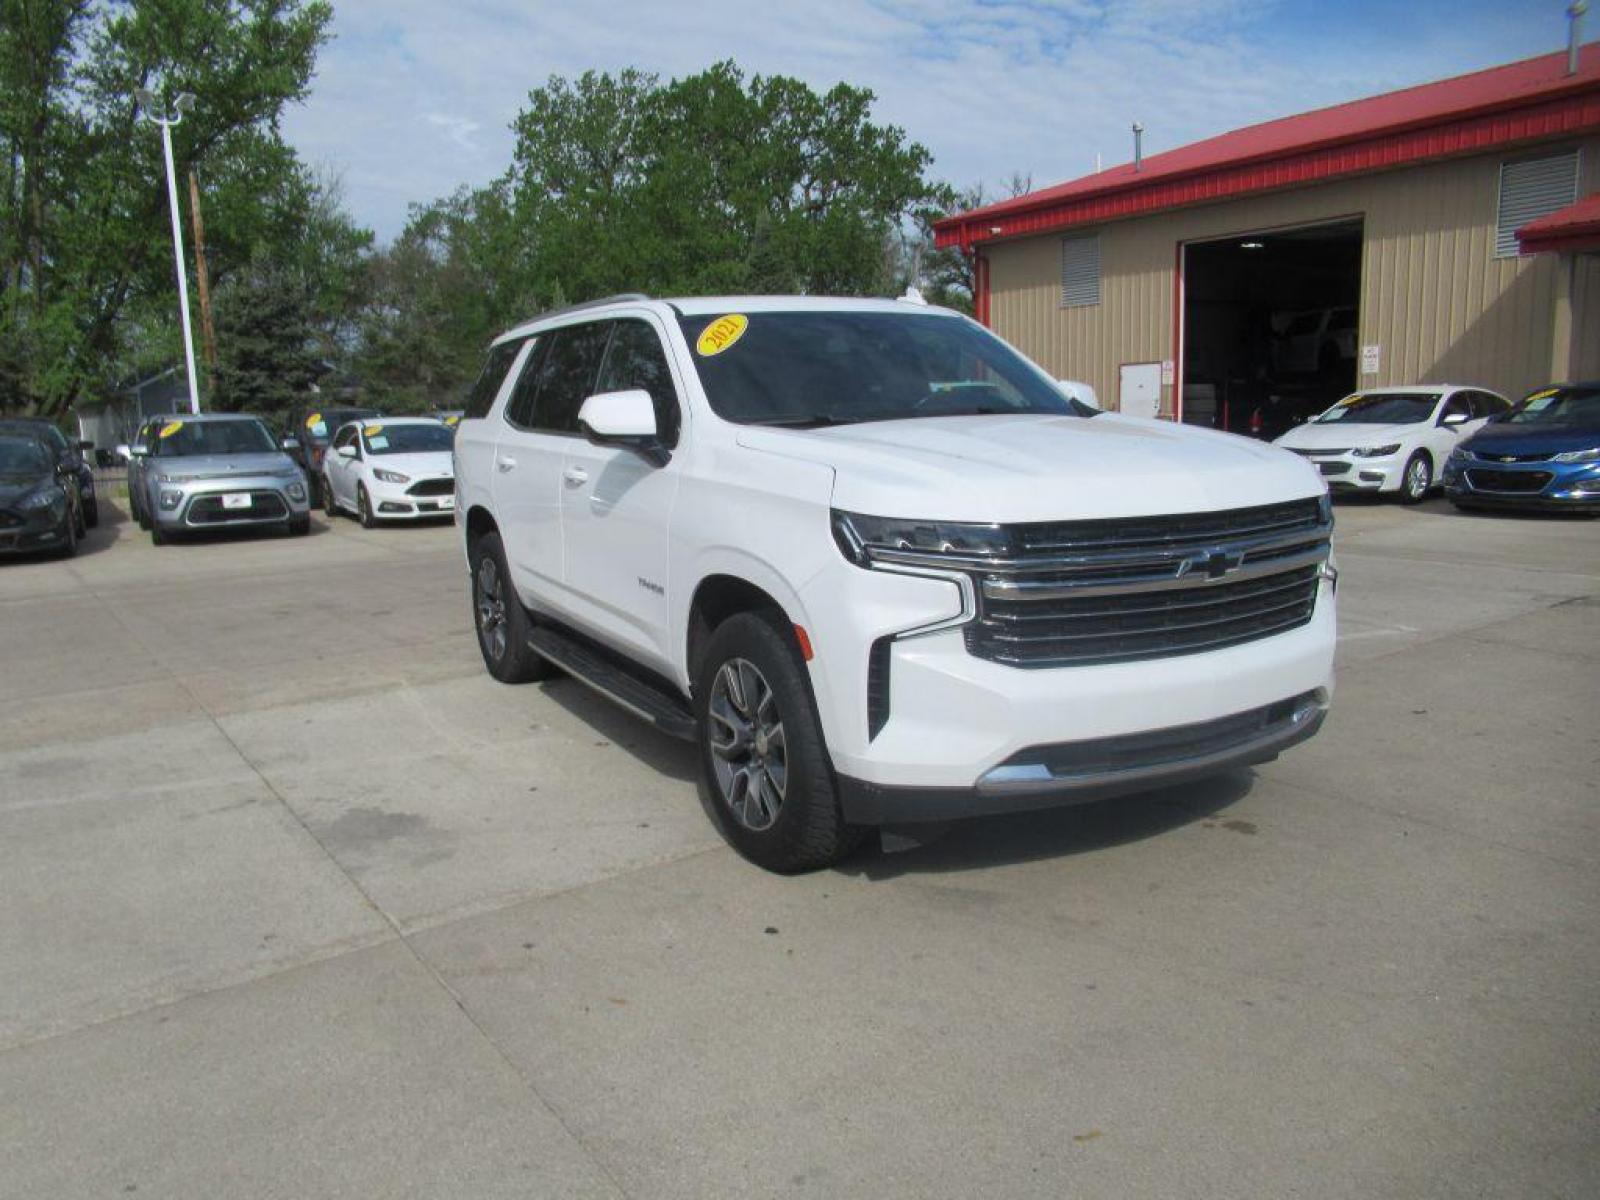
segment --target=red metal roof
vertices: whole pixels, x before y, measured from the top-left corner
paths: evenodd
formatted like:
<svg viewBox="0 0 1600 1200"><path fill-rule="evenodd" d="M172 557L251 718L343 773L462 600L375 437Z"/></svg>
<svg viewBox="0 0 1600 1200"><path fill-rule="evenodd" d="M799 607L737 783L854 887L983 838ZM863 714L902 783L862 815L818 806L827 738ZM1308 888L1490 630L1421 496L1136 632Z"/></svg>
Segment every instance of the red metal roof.
<svg viewBox="0 0 1600 1200"><path fill-rule="evenodd" d="M993 239L1032 234L1319 181L1519 143L1600 130L1600 42L1582 47L1578 73L1567 76L1565 51L1248 127L1145 158L1138 173L1128 164L942 220L936 226L937 245L968 247Z"/></svg>
<svg viewBox="0 0 1600 1200"><path fill-rule="evenodd" d="M1564 251L1600 250L1600 192L1596 192L1565 208L1529 223L1516 231L1521 251L1527 253Z"/></svg>

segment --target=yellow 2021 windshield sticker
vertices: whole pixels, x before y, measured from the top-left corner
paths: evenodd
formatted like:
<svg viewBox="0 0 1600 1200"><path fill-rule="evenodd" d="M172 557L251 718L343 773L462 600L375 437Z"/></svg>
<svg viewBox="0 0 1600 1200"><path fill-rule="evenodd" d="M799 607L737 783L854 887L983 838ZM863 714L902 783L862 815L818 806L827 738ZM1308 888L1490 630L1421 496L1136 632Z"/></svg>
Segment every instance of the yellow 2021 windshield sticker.
<svg viewBox="0 0 1600 1200"><path fill-rule="evenodd" d="M363 430L364 435L369 438L376 436L382 433L383 425L380 424L366 425Z"/></svg>
<svg viewBox="0 0 1600 1200"><path fill-rule="evenodd" d="M1536 392L1526 397L1525 402L1530 402L1544 400L1557 394L1562 389L1558 388L1549 388Z"/></svg>
<svg viewBox="0 0 1600 1200"><path fill-rule="evenodd" d="M172 436L184 427L184 421L174 421L166 424L159 431L158 436L164 439Z"/></svg>
<svg viewBox="0 0 1600 1200"><path fill-rule="evenodd" d="M717 318L709 324L699 337L696 344L697 353L701 356L708 357L719 354L733 346L743 335L748 327L748 318L742 314L728 314Z"/></svg>
<svg viewBox="0 0 1600 1200"><path fill-rule="evenodd" d="M313 428L320 424L322 420L320 412L315 412L308 415L305 420L305 426L308 428Z"/></svg>

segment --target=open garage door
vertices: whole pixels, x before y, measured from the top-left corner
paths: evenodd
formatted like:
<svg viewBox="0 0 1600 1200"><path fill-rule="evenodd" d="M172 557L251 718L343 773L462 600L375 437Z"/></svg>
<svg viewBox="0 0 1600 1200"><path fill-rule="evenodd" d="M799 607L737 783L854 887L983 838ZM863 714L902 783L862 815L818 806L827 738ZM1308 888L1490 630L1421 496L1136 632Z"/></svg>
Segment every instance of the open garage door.
<svg viewBox="0 0 1600 1200"><path fill-rule="evenodd" d="M1266 438L1277 436L1355 389L1357 380L1362 224L1360 218L1312 226L1233 235L1227 238L1186 244L1183 251L1183 417L1184 421Z"/></svg>

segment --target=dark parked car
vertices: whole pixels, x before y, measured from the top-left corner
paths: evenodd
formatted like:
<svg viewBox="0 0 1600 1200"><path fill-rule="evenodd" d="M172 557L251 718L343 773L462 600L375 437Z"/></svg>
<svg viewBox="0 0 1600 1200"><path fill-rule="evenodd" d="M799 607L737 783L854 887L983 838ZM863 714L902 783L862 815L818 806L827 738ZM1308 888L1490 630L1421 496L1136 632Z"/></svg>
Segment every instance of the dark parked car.
<svg viewBox="0 0 1600 1200"><path fill-rule="evenodd" d="M1520 508L1577 511L1600 515L1600 380L1596 381L1555 385L1533 392L1508 413L1497 416L1456 449L1446 463L1442 481L1447 495L1458 508Z"/></svg>
<svg viewBox="0 0 1600 1200"><path fill-rule="evenodd" d="M295 439L299 444L298 449L287 452L306 474L313 500L319 499L316 490L322 477L322 461L334 433L347 422L379 417L383 415L380 410L366 407L335 406L323 408L309 408L294 414L283 430L284 437Z"/></svg>
<svg viewBox="0 0 1600 1200"><path fill-rule="evenodd" d="M65 556L73 555L85 530L80 495L71 467L62 463L48 441L31 433L0 433L0 553L25 553L54 550Z"/></svg>
<svg viewBox="0 0 1600 1200"><path fill-rule="evenodd" d="M50 447L57 461L69 467L77 483L80 506L84 523L89 528L99 523L98 505L93 468L83 456L83 451L92 448L92 443L69 440L53 422L40 418L0 418L0 435L18 434L39 437Z"/></svg>

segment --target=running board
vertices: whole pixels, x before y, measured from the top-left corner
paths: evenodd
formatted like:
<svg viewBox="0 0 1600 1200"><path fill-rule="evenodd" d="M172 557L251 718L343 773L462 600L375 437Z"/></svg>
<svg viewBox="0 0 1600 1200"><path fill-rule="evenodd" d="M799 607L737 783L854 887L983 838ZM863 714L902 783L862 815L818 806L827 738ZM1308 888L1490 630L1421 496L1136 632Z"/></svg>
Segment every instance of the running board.
<svg viewBox="0 0 1600 1200"><path fill-rule="evenodd" d="M547 625L538 625L528 634L529 647L599 694L652 724L664 734L692 742L697 735L697 723L685 700L666 686L643 677L619 656L567 631Z"/></svg>

